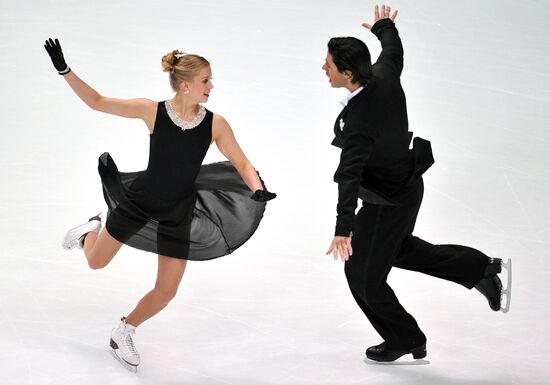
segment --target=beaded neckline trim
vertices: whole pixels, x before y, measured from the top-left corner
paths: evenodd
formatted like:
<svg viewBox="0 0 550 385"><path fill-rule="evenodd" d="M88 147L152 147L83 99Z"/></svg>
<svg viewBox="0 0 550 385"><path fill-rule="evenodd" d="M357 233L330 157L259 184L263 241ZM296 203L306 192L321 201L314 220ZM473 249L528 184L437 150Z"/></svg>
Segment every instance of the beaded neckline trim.
<svg viewBox="0 0 550 385"><path fill-rule="evenodd" d="M202 106L199 107L199 111L196 116L192 120L188 121L181 119L177 114L170 100L166 100L165 103L166 110L169 116L173 123L183 130L193 129L199 125L204 119L206 115L206 109Z"/></svg>

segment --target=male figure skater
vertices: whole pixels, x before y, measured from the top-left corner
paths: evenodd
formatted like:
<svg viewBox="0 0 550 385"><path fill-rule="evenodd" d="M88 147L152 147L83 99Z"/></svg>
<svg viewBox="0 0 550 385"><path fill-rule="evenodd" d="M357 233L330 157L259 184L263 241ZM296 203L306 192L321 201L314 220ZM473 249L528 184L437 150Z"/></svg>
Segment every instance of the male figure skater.
<svg viewBox="0 0 550 385"><path fill-rule="evenodd" d="M351 92L343 102L344 108L335 121L333 145L342 149L340 161L334 179L338 184L338 200L335 236L327 252L345 261L345 275L354 298L373 326L383 339L383 343L366 349L367 358L377 361L393 361L410 352L415 359L426 357L426 338L415 320L401 305L386 280L392 266L420 272L458 283L470 289L474 287L484 294L493 310L507 311L510 301L511 263L503 264L501 259L490 258L481 252L470 247L455 245L433 245L412 235L423 194L422 174L434 163L429 142L417 137L413 140L413 150L408 149L413 134L409 132L405 96L399 79L403 68L403 48L394 23L397 11L390 17L390 6L375 7L375 24L362 24L378 37L382 46L382 51L376 63L371 66L370 53L364 42L352 37L333 38L329 41L326 61L322 68L335 88L345 87ZM504 291L498 275L504 266L508 271L508 287ZM355 216L358 196L363 200L363 206ZM502 295L506 295L507 308L501 309Z"/></svg>

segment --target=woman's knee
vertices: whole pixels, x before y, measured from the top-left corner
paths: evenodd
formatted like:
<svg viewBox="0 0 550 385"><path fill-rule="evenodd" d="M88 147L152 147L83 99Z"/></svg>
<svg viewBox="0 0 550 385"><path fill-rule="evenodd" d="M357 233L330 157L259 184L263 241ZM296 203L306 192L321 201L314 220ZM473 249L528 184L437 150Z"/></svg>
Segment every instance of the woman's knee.
<svg viewBox="0 0 550 385"><path fill-rule="evenodd" d="M94 270L98 270L103 268L106 267L107 263L100 262L94 261L90 261L89 259L88 264L90 268L90 269Z"/></svg>
<svg viewBox="0 0 550 385"><path fill-rule="evenodd" d="M178 286L156 286L154 290L157 294L157 297L160 298L161 302L168 303L173 299L174 299L176 295L178 290Z"/></svg>
<svg viewBox="0 0 550 385"><path fill-rule="evenodd" d="M103 268L106 267L108 263L104 261L93 259L88 258L88 263L89 267L93 270L98 270Z"/></svg>
<svg viewBox="0 0 550 385"><path fill-rule="evenodd" d="M89 267L93 270L97 270L106 267L112 258L106 258L102 255L100 255L96 252L94 250L90 250L92 251L85 252L85 254Z"/></svg>

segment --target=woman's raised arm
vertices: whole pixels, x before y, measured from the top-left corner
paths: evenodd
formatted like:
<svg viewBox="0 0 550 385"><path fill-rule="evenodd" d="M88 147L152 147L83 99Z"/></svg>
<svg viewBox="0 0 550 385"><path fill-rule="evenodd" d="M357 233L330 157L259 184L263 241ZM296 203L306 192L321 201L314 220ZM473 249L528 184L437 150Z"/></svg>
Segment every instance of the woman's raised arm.
<svg viewBox="0 0 550 385"><path fill-rule="evenodd" d="M69 85L81 100L91 108L98 111L129 118L140 118L145 122L151 132L152 132L156 115L157 103L151 100L143 98L133 99L120 99L107 97L103 96L76 75L65 62L64 56L58 39L54 40L50 39L46 41L45 48L49 55L55 68L59 74L63 76Z"/></svg>

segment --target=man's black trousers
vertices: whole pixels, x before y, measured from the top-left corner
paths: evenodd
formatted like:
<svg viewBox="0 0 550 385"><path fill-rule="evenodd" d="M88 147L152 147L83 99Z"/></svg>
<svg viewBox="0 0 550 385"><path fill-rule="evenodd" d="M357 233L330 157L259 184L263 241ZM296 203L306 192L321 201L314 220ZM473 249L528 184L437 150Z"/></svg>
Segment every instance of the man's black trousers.
<svg viewBox="0 0 550 385"><path fill-rule="evenodd" d="M420 272L457 283L471 289L482 279L489 258L480 251L469 247L457 245L433 245L412 235L424 192L423 182L419 181L412 194L417 194L416 204L400 206L383 206L364 203L356 217L355 229L352 239L353 254L345 264L345 271L349 286L356 301L378 333L390 347L407 349L418 346L426 342L426 338L413 317L402 307L390 286L386 282L388 274L393 266Z"/></svg>

